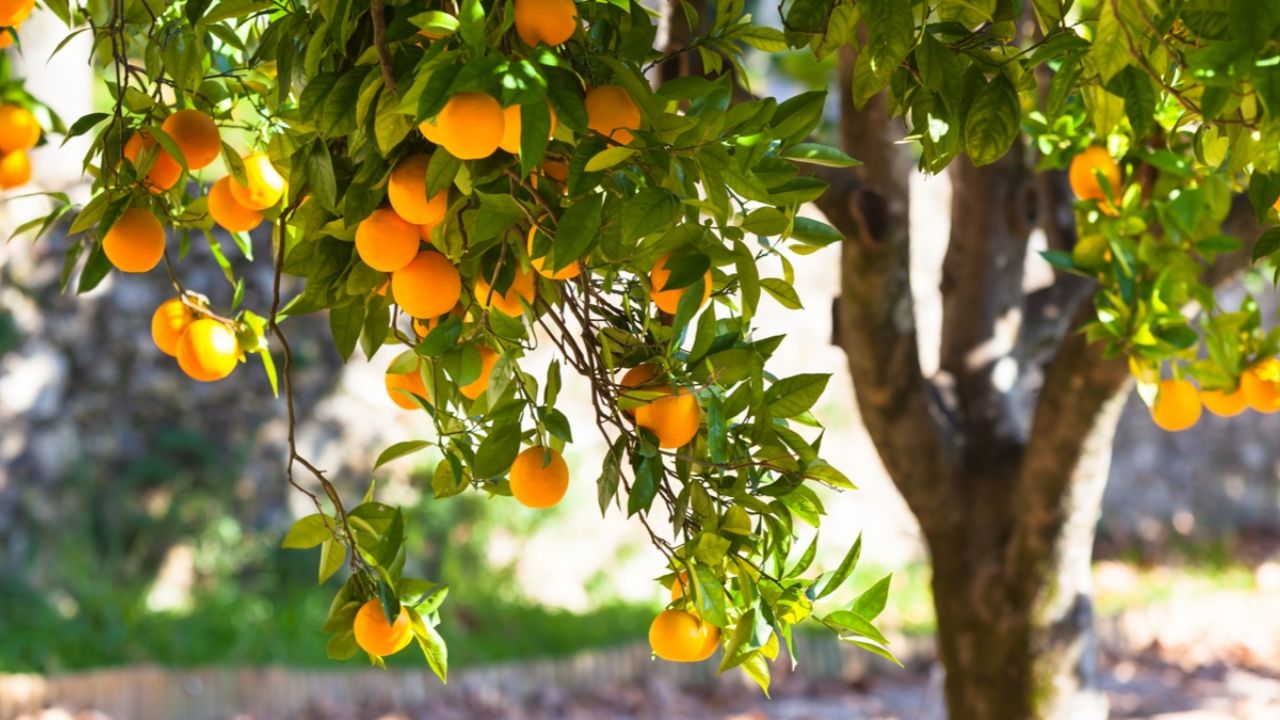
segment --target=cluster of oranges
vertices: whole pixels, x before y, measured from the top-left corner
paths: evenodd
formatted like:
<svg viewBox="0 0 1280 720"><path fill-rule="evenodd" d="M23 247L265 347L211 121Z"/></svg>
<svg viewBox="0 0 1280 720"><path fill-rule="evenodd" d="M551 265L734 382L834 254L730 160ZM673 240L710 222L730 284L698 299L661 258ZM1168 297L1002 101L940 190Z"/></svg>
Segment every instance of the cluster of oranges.
<svg viewBox="0 0 1280 720"><path fill-rule="evenodd" d="M1150 409L1153 421L1162 429L1173 432L1188 429L1196 424L1202 413L1202 407L1221 417L1231 417L1250 409L1267 414L1280 412L1280 360L1271 357L1243 371L1236 387L1231 390L1200 390L1189 380L1174 378L1160 381L1156 398Z"/></svg>
<svg viewBox="0 0 1280 720"><path fill-rule="evenodd" d="M142 176L141 183L152 192L166 192L175 186L185 170L194 171L207 167L219 157L222 147L219 128L210 116L196 109L181 109L168 116L160 127L178 148L182 159L175 158L145 131L134 132L124 144L123 155ZM243 232L255 228L263 219L261 211L275 206L283 196L285 182L264 153L254 152L243 158L245 182L241 183L231 176L223 177L211 186L206 200L210 217L229 232ZM152 270L164 256L165 232L160 220L148 209L132 206L113 224L104 237L103 250L114 267L124 272L139 273Z"/></svg>
<svg viewBox="0 0 1280 720"><path fill-rule="evenodd" d="M175 297L164 302L154 312L151 323L152 338L158 348L167 355L176 358L179 366L187 375L197 380L207 382L219 380L230 375L243 355L234 332L225 322L210 317L198 301Z"/></svg>
<svg viewBox="0 0 1280 720"><path fill-rule="evenodd" d="M24 185L30 180L32 168L28 151L34 147L40 139L42 130L38 120L30 110L14 104L2 104L0 108L0 188L9 189Z"/></svg>

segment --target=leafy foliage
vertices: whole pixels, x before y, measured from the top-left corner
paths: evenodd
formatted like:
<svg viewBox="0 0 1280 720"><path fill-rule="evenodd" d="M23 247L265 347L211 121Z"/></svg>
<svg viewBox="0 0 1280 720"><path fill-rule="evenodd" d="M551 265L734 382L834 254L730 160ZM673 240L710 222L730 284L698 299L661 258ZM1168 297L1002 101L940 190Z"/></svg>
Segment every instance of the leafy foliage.
<svg viewBox="0 0 1280 720"><path fill-rule="evenodd" d="M756 338L751 321L765 295L790 308L800 307L785 249L808 252L840 239L839 232L796 213L826 188L804 166L850 167L854 159L808 139L822 116L822 94L733 101L742 49L784 50L784 33L752 23L739 2L720 2L689 46L706 72L651 87L645 71L672 59L654 47L656 23L638 2L579 3L570 39L555 46L523 43L513 3L469 0L437 10L406 1L362 3L345 0L129 0L81 5L49 0L64 21L88 23L115 107L77 120L66 136L93 135L85 169L95 178L93 199L75 215L67 278L81 261L79 292L91 290L110 270L102 240L128 207L143 207L174 229L179 247L162 262L189 311L234 329L241 353L258 353L274 386L279 361L292 423L291 352L281 324L291 317L326 311L335 344L344 357L392 346L401 351L388 370L404 382L390 394L428 413L436 433L386 448L377 466L433 446L443 457L430 484L438 499L469 491L510 496L508 469L523 445L560 450L578 432L557 407L564 365L589 378L599 432L610 448L597 481L601 508L616 505L643 522L672 571L696 578L690 593L673 604L724 630L722 670L739 667L767 687L769 663L823 599L850 578L861 543L834 573L806 578L813 552L791 560L797 524L818 525L824 510L814 485L852 489L853 483L820 456L821 436L810 410L826 386L826 375L774 376L766 368L782 337ZM316 512L299 520L284 538L285 548L319 549L319 582L346 570L325 624L330 657L344 660L360 652L351 626L357 609L373 598L392 619L404 608L426 662L444 680L449 662L439 614L449 588L405 574L405 514L368 493L358 505L347 505L323 472L299 455L291 440L287 479L315 501ZM387 199L394 167L416 154L428 154L423 201L446 193L444 218L422 229L432 257L442 256L462 282L458 308L436 317L408 317L396 282L364 261L358 229ZM262 163L241 153L263 153L284 181L284 198L257 208L271 225L271 252L257 252L247 232L231 232L235 249L222 246L213 198L166 122L181 107L211 116L222 129L221 159L234 188L261 188ZM516 146L486 154L460 149L483 134L476 114L464 134L441 139L456 99L516 109L522 128ZM219 309L181 282L181 261L195 241L207 245L234 290L231 306ZM830 611L821 622L863 647L892 658L871 621L883 606L884 583L851 606ZM248 262L274 265L274 301L270 308L243 308L244 282L226 255L238 251ZM664 428L641 419L648 406L693 397L693 437L673 444ZM605 85L631 102L639 119L613 129L588 94ZM521 359L541 342L553 343L559 357L540 378L521 368ZM168 156L195 182L157 183L155 174ZM761 278L758 263L766 257L783 257L784 278ZM651 380L625 389L617 375L643 367ZM583 270L568 280L547 277L573 266ZM892 52L903 52L910 38L895 36ZM679 299L659 311L658 294Z"/></svg>

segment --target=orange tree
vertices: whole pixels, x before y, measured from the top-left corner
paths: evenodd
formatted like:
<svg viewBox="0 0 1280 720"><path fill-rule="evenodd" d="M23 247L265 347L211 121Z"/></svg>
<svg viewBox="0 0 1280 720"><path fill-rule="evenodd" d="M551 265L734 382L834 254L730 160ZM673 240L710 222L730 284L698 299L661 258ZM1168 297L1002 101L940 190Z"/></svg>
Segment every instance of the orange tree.
<svg viewBox="0 0 1280 720"><path fill-rule="evenodd" d="M934 566L932 584L950 715L959 718L1105 718L1091 634L1090 557L1118 414L1134 380L1157 425L1183 431L1200 422L1202 406L1219 415L1280 410L1277 334L1252 297L1223 307L1213 288L1255 259L1272 280L1280 232L1274 225L1280 175L1280 5L1273 0L795 0L782 5L786 41L835 58L840 92L840 145L864 164L847 172L819 172L832 186L815 202L843 236L841 297L835 307L836 342L844 348L863 418L882 460L919 521ZM951 175L950 237L942 267L940 335L922 336L915 326L910 271L909 176L915 167ZM937 371L921 366L923 342L936 342ZM1049 263L1028 274L1037 253Z"/></svg>
<svg viewBox="0 0 1280 720"><path fill-rule="evenodd" d="M286 548L319 548L319 581L347 570L324 625L333 659L365 653L376 664L414 639L442 680L448 655L438 624L446 587L406 574L405 516L369 491L354 503L296 449L289 318L324 311L341 356L398 350L386 371L387 405L422 410L435 426L430 438L400 441L381 453L375 467L431 446L440 456L430 487L440 500L470 490L541 508L555 505L572 481L560 451L580 433L558 407L564 367L589 378L596 428L608 447L595 480L601 511L615 504L644 526L682 588L649 630L654 652L669 661L699 661L722 649L721 670L740 667L762 685L795 624L813 619L858 646L892 658L873 622L886 603L888 577L843 606L828 598L850 578L861 542L829 573L811 572L817 542L794 548L800 525L818 526L824 509L815 487L853 488L848 478L820 457L822 435L810 410L828 382L825 375L774 376L766 364L783 338L753 336L751 322L762 300L798 306L784 250L811 251L841 238L830 226L796 214L827 187L801 167L855 165L839 150L806 141L823 114L822 94L734 102L734 71L746 46L776 47L783 33L754 25L738 3L719 6L685 48L655 51L656 19L639 4L543 0L435 2L323 0L115 0L77 5L47 2L68 25L87 25L112 99L112 109L75 119L66 136L91 135L92 199L74 215L64 278L85 293L110 273L166 272L176 294L150 317L153 340L194 381L219 381L252 356L283 386L289 421L287 479L317 507L288 530ZM226 273L229 301L217 305L183 281L183 261L193 243L205 245ZM226 255L234 253L273 268L269 307L245 307L245 283ZM697 52L708 72L651 86L646 73L687 52ZM539 378L522 368L522 358L540 342L554 345L557 358ZM760 260L780 257L783 277L760 278ZM65 203L30 226L46 225L67 210Z"/></svg>

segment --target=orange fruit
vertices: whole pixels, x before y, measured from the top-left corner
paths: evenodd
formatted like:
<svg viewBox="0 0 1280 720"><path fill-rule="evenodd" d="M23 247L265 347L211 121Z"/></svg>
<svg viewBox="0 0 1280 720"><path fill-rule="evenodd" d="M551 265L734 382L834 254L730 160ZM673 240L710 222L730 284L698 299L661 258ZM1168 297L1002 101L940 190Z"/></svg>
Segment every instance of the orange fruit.
<svg viewBox="0 0 1280 720"><path fill-rule="evenodd" d="M534 270L544 277L558 281L567 280L577 277L581 270L581 262L572 263L557 271L552 271L544 267L545 263L545 257L531 258L534 251L534 242L539 229L535 226L531 228L528 235L527 250L531 256L530 263Z"/></svg>
<svg viewBox="0 0 1280 720"><path fill-rule="evenodd" d="M686 289L682 288L666 290L663 289L669 278L670 274L665 265L670 256L666 255L655 262L650 274L653 302L664 312L674 315L678 309L679 303ZM705 306L711 294L712 278L710 271L704 276L703 289L703 296L698 308Z"/></svg>
<svg viewBox="0 0 1280 720"><path fill-rule="evenodd" d="M519 268L506 292L501 294L491 288L486 277L478 277L475 281L475 296L478 303L486 309L496 309L511 317L519 317L523 311L522 300L532 306L535 288L534 273Z"/></svg>
<svg viewBox="0 0 1280 720"><path fill-rule="evenodd" d="M499 144L500 148L514 155L520 152L522 126L521 105L512 105L503 109L504 127L502 137ZM549 138L554 134L557 124L557 119L553 110L549 106L550 118L550 127L548 133Z"/></svg>
<svg viewBox="0 0 1280 720"><path fill-rule="evenodd" d="M222 148L219 128L209 115L194 109L182 109L171 114L162 122L161 129L171 137L181 152L189 170L201 169L213 163L218 157Z"/></svg>
<svg viewBox="0 0 1280 720"><path fill-rule="evenodd" d="M427 140L435 144L443 147L443 135L441 130L437 123L438 115L437 118L430 118L419 123L418 127L420 131Z"/></svg>
<svg viewBox="0 0 1280 720"><path fill-rule="evenodd" d="M180 368L193 379L204 382L217 381L227 376L235 369L240 353L237 340L233 332L219 321L202 317L190 323L182 334L177 345L176 355Z"/></svg>
<svg viewBox="0 0 1280 720"><path fill-rule="evenodd" d="M461 92L452 96L434 120L436 130L432 133L439 138L438 143L456 158L463 160L473 160L487 157L497 150L504 133L504 118L502 109L497 100L483 92Z"/></svg>
<svg viewBox="0 0 1280 720"><path fill-rule="evenodd" d="M1121 194L1122 175L1120 166L1109 154L1105 148L1098 146L1091 146L1074 157L1069 165L1069 183L1076 196L1083 200L1095 200L1114 210L1097 178L1094 173L1095 169L1101 172L1102 176L1106 178L1113 196L1118 200Z"/></svg>
<svg viewBox="0 0 1280 720"><path fill-rule="evenodd" d="M463 318L465 314L461 305L454 305L456 306L448 312L439 316L424 319L416 318L412 319L412 326L414 331L418 337L424 338L447 316Z"/></svg>
<svg viewBox="0 0 1280 720"><path fill-rule="evenodd" d="M394 210L382 208L375 211L359 223L355 235L355 244L358 256L373 269L385 272L394 272L408 265L417 255L421 240L418 228L402 219Z"/></svg>
<svg viewBox="0 0 1280 720"><path fill-rule="evenodd" d="M670 589L671 600L674 601L681 599L685 594L685 588L689 581L687 573L681 572L673 582Z"/></svg>
<svg viewBox="0 0 1280 720"><path fill-rule="evenodd" d="M438 225L434 224L421 224L417 226L420 239L424 242L429 243L433 242L431 235L434 229Z"/></svg>
<svg viewBox="0 0 1280 720"><path fill-rule="evenodd" d="M648 635L651 648L654 654L662 659L673 662L696 662L710 657L719 641L719 629L687 611L668 609L658 614L651 624Z"/></svg>
<svg viewBox="0 0 1280 720"><path fill-rule="evenodd" d="M41 128L37 119L28 109L17 105L3 103L0 107L0 153L9 153L19 150L27 150L33 148L40 139ZM0 7L2 13L4 7Z"/></svg>
<svg viewBox="0 0 1280 720"><path fill-rule="evenodd" d="M0 31L0 49L5 49L11 47L13 44L15 39L16 31L8 29Z"/></svg>
<svg viewBox="0 0 1280 720"><path fill-rule="evenodd" d="M1221 417L1231 417L1239 414L1247 408L1248 402L1242 387L1238 386L1235 390L1229 392L1221 390L1201 390L1201 399L1206 409Z"/></svg>
<svg viewBox="0 0 1280 720"><path fill-rule="evenodd" d="M0 0L0 26L15 27L23 23L30 15L34 7L34 0Z"/></svg>
<svg viewBox="0 0 1280 720"><path fill-rule="evenodd" d="M457 270L444 255L433 251L421 251L410 263L392 273L392 294L395 301L407 314L419 318L434 318L447 312L455 306L461 296L461 278Z"/></svg>
<svg viewBox="0 0 1280 720"><path fill-rule="evenodd" d="M184 332L190 324L198 318L195 314L180 298L172 298L162 303L154 312L151 322L151 332L154 343L166 355L176 357L178 344Z"/></svg>
<svg viewBox="0 0 1280 720"><path fill-rule="evenodd" d="M560 453L553 449L536 446L525 449L517 457L509 470L509 483L512 494L518 502L530 508L548 508L558 503L566 493L569 480L567 466Z"/></svg>
<svg viewBox="0 0 1280 720"><path fill-rule="evenodd" d="M448 191L441 191L428 198L426 174L430 156L423 154L408 155L399 161L389 176L387 192L390 205L399 216L408 223L434 226L443 219L448 208Z"/></svg>
<svg viewBox="0 0 1280 720"><path fill-rule="evenodd" d="M541 42L553 47L562 44L570 38L577 26L577 12L573 0L514 0L514 25L518 35L522 41L531 46L536 46Z"/></svg>
<svg viewBox="0 0 1280 720"><path fill-rule="evenodd" d="M475 400L481 396L487 389L492 371L498 357L498 353L487 346L478 347L481 358L481 369L479 377L474 381L459 388L460 393L469 399Z"/></svg>
<svg viewBox="0 0 1280 720"><path fill-rule="evenodd" d="M240 205L231 192L231 176L226 176L215 182L211 187L207 197L208 212L215 222L229 232L248 232L262 223L263 217L260 212Z"/></svg>
<svg viewBox="0 0 1280 720"><path fill-rule="evenodd" d="M392 655L402 650L409 644L413 637L410 619L403 606L394 623L389 622L380 602L376 599L370 599L357 611L352 628L357 644L368 654L380 657Z"/></svg>
<svg viewBox="0 0 1280 720"><path fill-rule="evenodd" d="M1276 202L1273 205L1273 209L1280 211L1280 198L1277 198Z"/></svg>
<svg viewBox="0 0 1280 720"><path fill-rule="evenodd" d="M144 185L153 192L166 191L175 185L182 174L182 166L162 148L157 147L156 140L143 132L137 132L130 136L123 149L124 158L136 167L139 155L155 147L154 159L144 181Z"/></svg>
<svg viewBox="0 0 1280 720"><path fill-rule="evenodd" d="M1256 411L1269 414L1280 411L1280 362L1274 358L1269 358L1246 370L1241 376L1241 389L1249 406Z"/></svg>
<svg viewBox="0 0 1280 720"><path fill-rule="evenodd" d="M675 393L660 397L646 404L635 408L634 415L637 425L649 430L657 436L659 447L669 449L683 447L695 437L699 429L701 413L700 406L696 397L689 388L681 388Z"/></svg>
<svg viewBox="0 0 1280 720"><path fill-rule="evenodd" d="M233 176L230 183L230 190L236 201L243 207L254 210L262 210L274 206L283 195L285 182L273 165L265 153L257 152L246 156L243 160L246 182L243 186Z"/></svg>
<svg viewBox="0 0 1280 720"><path fill-rule="evenodd" d="M569 172L568 163L563 160L557 159L547 159L542 164L540 173L536 172L532 174L530 180L533 187L537 189L540 176L555 180L562 194L567 194L567 184Z"/></svg>
<svg viewBox="0 0 1280 720"><path fill-rule="evenodd" d="M133 207L126 210L104 236L103 249L108 259L115 268L124 272L140 273L149 271L159 263L163 256L165 248L165 232L159 220L150 212L142 208Z"/></svg>
<svg viewBox="0 0 1280 720"><path fill-rule="evenodd" d="M385 376L385 384L388 395L397 406L408 410L420 409L420 405L412 398L399 391L403 390L426 399L430 398L421 373L421 362L419 361L414 370L407 373L392 373L389 369Z"/></svg>
<svg viewBox="0 0 1280 720"><path fill-rule="evenodd" d="M1151 408L1152 419L1159 427L1167 431L1175 432L1187 429L1195 425L1202 412L1199 390L1190 381L1178 379L1161 380L1155 402Z"/></svg>
<svg viewBox="0 0 1280 720"><path fill-rule="evenodd" d="M642 387L657 377L658 371L657 366L649 363L645 363L629 369L620 379L619 384L622 388L627 389ZM636 412L636 407L623 407L623 413L633 418ZM622 395L627 396L625 390Z"/></svg>
<svg viewBox="0 0 1280 720"><path fill-rule="evenodd" d="M641 122L639 109L625 89L616 85L603 85L591 89L585 96L584 103L588 116L588 128L610 138L623 145L629 144L634 139L631 131L639 129Z"/></svg>
<svg viewBox="0 0 1280 720"><path fill-rule="evenodd" d="M31 178L32 170L29 155L25 150L16 150L0 157L0 188L9 189L25 185Z"/></svg>

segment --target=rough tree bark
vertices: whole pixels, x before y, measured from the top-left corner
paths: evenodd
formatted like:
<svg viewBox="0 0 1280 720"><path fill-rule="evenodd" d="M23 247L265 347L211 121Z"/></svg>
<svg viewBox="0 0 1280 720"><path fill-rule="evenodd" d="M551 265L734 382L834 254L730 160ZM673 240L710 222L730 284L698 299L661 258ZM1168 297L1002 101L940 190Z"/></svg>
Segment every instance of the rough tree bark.
<svg viewBox="0 0 1280 720"><path fill-rule="evenodd" d="M1090 560L1115 427L1131 381L1124 359L1107 359L1076 330L1088 317L1092 283L1062 274L1050 286L1028 294L1023 288L1024 262L1031 229L1041 227L1052 247L1069 249L1074 240L1070 197L1060 172L1033 176L1027 151L1020 144L996 164L976 169L963 157L953 163L952 229L941 284L943 313L939 374L927 379L921 372L909 274L908 180L913 165L899 125L889 118L882 96L855 111L850 96L853 53L846 49L840 57L841 133L845 150L865 163L853 173L823 173L832 186L817 205L843 235L841 297L835 302L835 342L845 350L863 420L886 468L920 522L932 563L939 652L947 671L946 696L951 718L969 720L1057 719L1084 720L1106 717L1106 701L1096 682ZM1257 236L1247 203L1239 199L1227 224L1238 237ZM1209 279L1219 281L1243 265L1244 254L1235 254L1210 270Z"/></svg>

